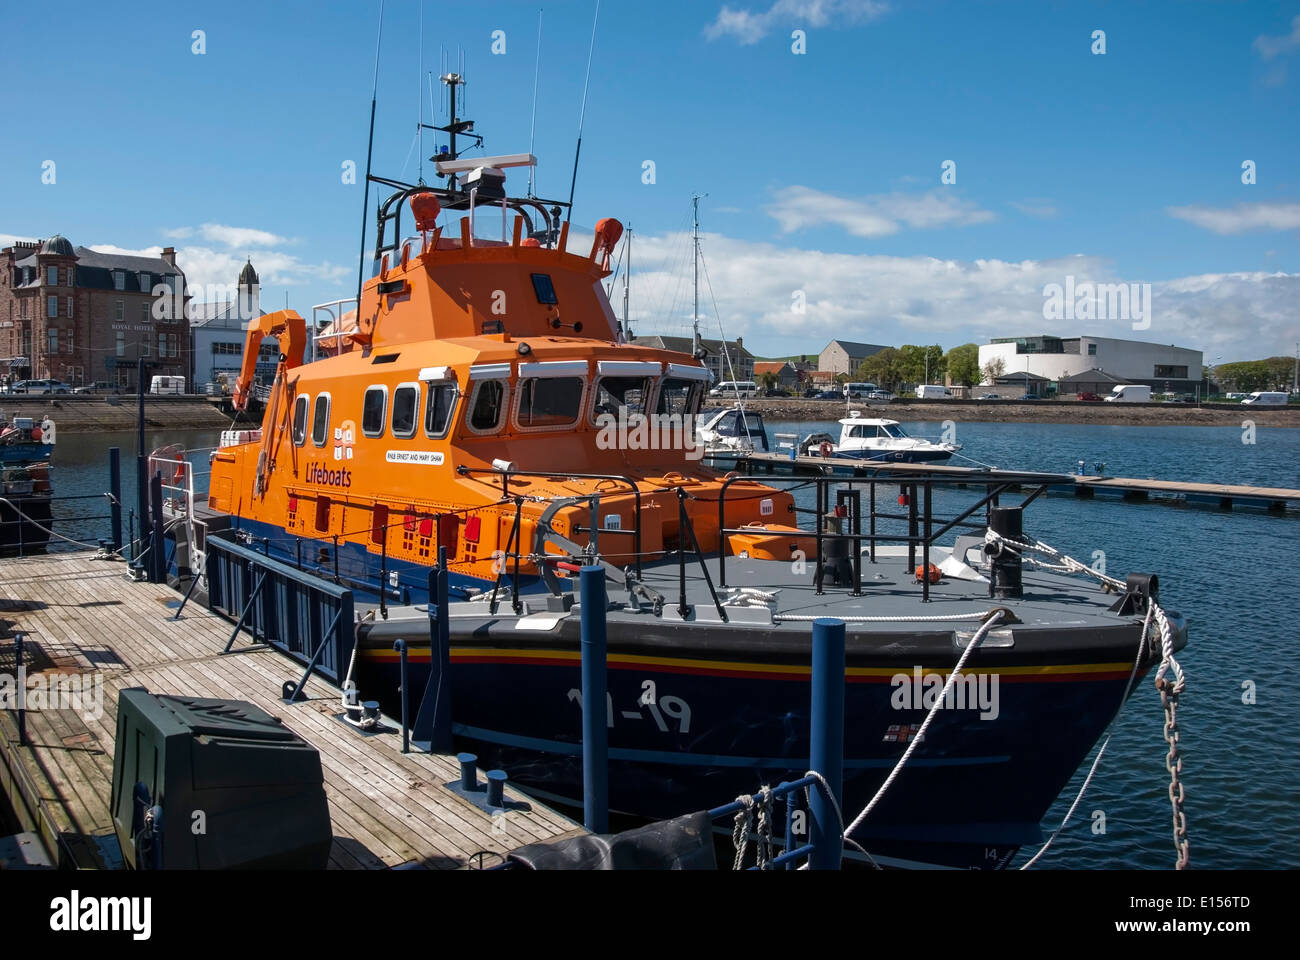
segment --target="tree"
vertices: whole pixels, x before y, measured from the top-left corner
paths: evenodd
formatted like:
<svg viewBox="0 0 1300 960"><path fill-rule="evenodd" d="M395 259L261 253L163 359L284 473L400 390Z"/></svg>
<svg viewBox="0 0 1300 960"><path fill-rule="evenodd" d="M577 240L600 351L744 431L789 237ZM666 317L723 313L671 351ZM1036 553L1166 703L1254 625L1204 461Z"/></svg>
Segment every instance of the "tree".
<svg viewBox="0 0 1300 960"><path fill-rule="evenodd" d="M893 389L901 379L899 371L899 351L892 347L887 347L865 359L860 365L856 374L860 381L875 383L882 388Z"/></svg>
<svg viewBox="0 0 1300 960"><path fill-rule="evenodd" d="M953 383L969 386L975 385L979 381L981 373L978 361L978 344L968 343L950 349L945 358L947 372Z"/></svg>
<svg viewBox="0 0 1300 960"><path fill-rule="evenodd" d="M779 382L779 376L771 371L762 373L758 377L758 382L763 388L768 390L775 389Z"/></svg>
<svg viewBox="0 0 1300 960"><path fill-rule="evenodd" d="M981 383L990 384L994 383L996 379L1005 373L1005 361L1000 357L994 357L981 368L982 379Z"/></svg>

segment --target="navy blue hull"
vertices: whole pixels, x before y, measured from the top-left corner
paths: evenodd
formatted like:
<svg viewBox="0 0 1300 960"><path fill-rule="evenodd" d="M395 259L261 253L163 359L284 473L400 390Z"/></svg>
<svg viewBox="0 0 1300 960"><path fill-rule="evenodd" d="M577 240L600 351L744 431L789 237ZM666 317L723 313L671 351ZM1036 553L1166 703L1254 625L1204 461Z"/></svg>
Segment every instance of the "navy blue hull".
<svg viewBox="0 0 1300 960"><path fill-rule="evenodd" d="M941 710L901 776L853 838L874 855L900 861L966 868L995 868L1005 865L1021 845L1038 843L1042 817L1094 744L1118 706L1129 678L1001 683L997 718L982 720L978 710ZM609 675L610 802L612 810L654 820L717 806L757 787L804 776L809 752L808 679L760 679L611 664ZM482 766L504 768L518 785L581 805L580 670L577 664L480 663L453 641L452 683L454 728L458 748L476 752ZM894 709L887 675L868 682L849 682L846 700L845 811L850 820L865 806L907 745L905 728L918 729L927 711ZM396 662L362 658L358 681L364 696L378 698L391 716L398 714ZM410 663L412 694L420 695L428 676L428 663ZM644 702L647 681L653 682L654 705Z"/></svg>

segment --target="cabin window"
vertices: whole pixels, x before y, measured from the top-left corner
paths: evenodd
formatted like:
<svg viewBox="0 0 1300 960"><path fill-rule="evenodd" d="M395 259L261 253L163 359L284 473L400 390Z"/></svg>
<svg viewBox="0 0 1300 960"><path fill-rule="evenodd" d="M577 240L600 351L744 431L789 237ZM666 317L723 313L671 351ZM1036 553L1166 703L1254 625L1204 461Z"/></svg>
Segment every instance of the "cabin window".
<svg viewBox="0 0 1300 960"><path fill-rule="evenodd" d="M494 431L499 427L505 407L506 389L507 385L504 381L492 380L484 380L476 383L471 401L471 409L469 419L469 426L472 431L482 433Z"/></svg>
<svg viewBox="0 0 1300 960"><path fill-rule="evenodd" d="M400 384L394 393L392 415L392 430L394 437L407 438L414 436L417 424L420 391L419 384Z"/></svg>
<svg viewBox="0 0 1300 960"><path fill-rule="evenodd" d="M671 378L664 381L659 394L656 413L665 414L686 415L695 413L698 408L701 390L701 381Z"/></svg>
<svg viewBox="0 0 1300 960"><path fill-rule="evenodd" d="M617 417L621 408L626 408L626 416L645 413L651 383L650 379L639 377L602 377L597 382L593 407L593 420L604 414Z"/></svg>
<svg viewBox="0 0 1300 960"><path fill-rule="evenodd" d="M584 385L584 379L577 377L548 377L523 379L520 384L517 423L522 428L549 428L573 425L577 421L581 407Z"/></svg>
<svg viewBox="0 0 1300 960"><path fill-rule="evenodd" d="M457 383L450 381L429 383L426 403L424 428L427 436L434 438L444 436L450 424L458 394Z"/></svg>
<svg viewBox="0 0 1300 960"><path fill-rule="evenodd" d="M312 440L315 446L322 447L326 444L329 434L330 393L321 393L316 398L312 422Z"/></svg>
<svg viewBox="0 0 1300 960"><path fill-rule="evenodd" d="M373 386L366 389L363 404L362 427L364 435L371 437L381 437L384 431L387 400L387 386Z"/></svg>
<svg viewBox="0 0 1300 960"><path fill-rule="evenodd" d="M551 276L544 274L532 274L531 279L537 299L539 303L553 305L559 303Z"/></svg>
<svg viewBox="0 0 1300 960"><path fill-rule="evenodd" d="M305 440L307 424L307 414L309 406L309 396L304 394L297 397L295 401L292 424L292 440L295 445L302 445Z"/></svg>

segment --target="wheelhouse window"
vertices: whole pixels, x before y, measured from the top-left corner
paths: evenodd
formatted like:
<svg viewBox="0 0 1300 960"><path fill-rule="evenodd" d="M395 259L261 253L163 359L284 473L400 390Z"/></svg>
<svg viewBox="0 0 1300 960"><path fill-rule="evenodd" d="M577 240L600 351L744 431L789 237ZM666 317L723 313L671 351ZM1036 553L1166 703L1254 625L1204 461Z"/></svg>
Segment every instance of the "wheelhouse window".
<svg viewBox="0 0 1300 960"><path fill-rule="evenodd" d="M546 274L531 274L531 279L538 302L542 304L555 305L558 301L552 278Z"/></svg>
<svg viewBox="0 0 1300 960"><path fill-rule="evenodd" d="M394 437L407 438L414 436L416 431L420 394L419 384L400 384L394 393L392 409L392 430Z"/></svg>
<svg viewBox="0 0 1300 960"><path fill-rule="evenodd" d="M307 416L310 400L308 395L299 395L295 400L292 424L292 440L295 445L301 446L305 440L307 425Z"/></svg>
<svg viewBox="0 0 1300 960"><path fill-rule="evenodd" d="M612 377L600 377L596 385L592 412L593 420L605 414L617 417L620 409L626 408L626 416L645 413L652 381L648 378L640 377Z"/></svg>
<svg viewBox="0 0 1300 960"><path fill-rule="evenodd" d="M312 440L315 446L322 447L326 444L329 432L330 393L321 393L316 397L312 423Z"/></svg>
<svg viewBox="0 0 1300 960"><path fill-rule="evenodd" d="M364 435L371 437L380 437L384 431L387 400L387 386L372 386L367 389L364 395L362 419L362 430Z"/></svg>
<svg viewBox="0 0 1300 960"><path fill-rule="evenodd" d="M578 377L545 377L524 379L520 382L518 407L516 418L519 428L550 428L570 426L576 423L580 412L585 380Z"/></svg>
<svg viewBox="0 0 1300 960"><path fill-rule="evenodd" d="M429 382L425 409L424 426L425 434L431 438L446 436L458 396L457 384L453 381Z"/></svg>
<svg viewBox="0 0 1300 960"><path fill-rule="evenodd" d="M472 396L468 424L472 431L481 433L492 432L499 428L505 408L507 385L505 381L495 380L484 380L476 383Z"/></svg>
<svg viewBox="0 0 1300 960"><path fill-rule="evenodd" d="M656 412L660 414L670 414L682 415L693 414L698 410L702 387L702 381L676 378L669 378L664 381L659 393Z"/></svg>

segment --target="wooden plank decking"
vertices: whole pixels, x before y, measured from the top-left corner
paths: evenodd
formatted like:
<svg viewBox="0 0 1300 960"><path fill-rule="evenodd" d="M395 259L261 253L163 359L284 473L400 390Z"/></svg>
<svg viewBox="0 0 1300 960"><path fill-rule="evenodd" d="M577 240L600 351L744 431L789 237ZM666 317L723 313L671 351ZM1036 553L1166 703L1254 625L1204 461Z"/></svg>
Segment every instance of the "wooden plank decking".
<svg viewBox="0 0 1300 960"><path fill-rule="evenodd" d="M320 752L335 836L329 861L332 868L379 869L406 864L437 868L463 868L477 851L500 851L582 830L576 823L508 788L506 798L528 804L493 817L443 786L459 777L455 759L400 749L400 732L364 736L339 719L340 690L315 676L306 687L308 699L289 705L280 698L281 683L299 678L302 668L281 654L240 637L230 655L221 654L232 625L195 604L187 606L180 621L170 620L179 596L167 586L128 582L124 562L93 559L93 554L80 552L0 561L0 673L15 674L12 638L20 630L26 638L25 660L29 675L69 673L103 677L103 711L27 710L28 747L18 746L15 713L0 710L0 783L25 828L39 830L53 856L69 866L103 866L93 839L112 835L109 801L118 691L143 686L151 692L246 700L275 715Z"/></svg>

